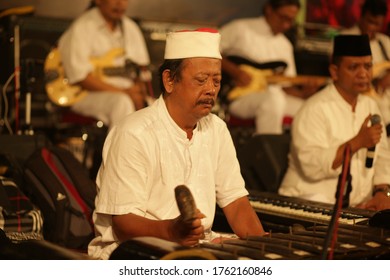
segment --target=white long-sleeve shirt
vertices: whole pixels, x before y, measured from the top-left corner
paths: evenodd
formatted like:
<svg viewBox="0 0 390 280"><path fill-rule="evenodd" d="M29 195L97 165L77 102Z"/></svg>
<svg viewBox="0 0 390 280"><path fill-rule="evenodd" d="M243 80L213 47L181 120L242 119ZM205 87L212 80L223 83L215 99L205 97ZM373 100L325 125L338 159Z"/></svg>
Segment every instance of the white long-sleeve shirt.
<svg viewBox="0 0 390 280"><path fill-rule="evenodd" d="M299 113L295 116L292 128L292 142L290 150L288 169L279 190L279 194L330 203L334 203L338 177L341 172L341 166L335 170L332 167L339 146L357 135L366 117L370 114L380 114L378 106L373 99L364 95L359 95L356 107L353 113L351 106L341 97L333 83L306 101ZM380 141L376 146L373 168L365 168L367 149L360 149L353 155L350 164L350 170L352 177L352 191L350 195L350 204L354 206L370 198L373 186L379 184L390 184L390 153L384 131Z"/></svg>

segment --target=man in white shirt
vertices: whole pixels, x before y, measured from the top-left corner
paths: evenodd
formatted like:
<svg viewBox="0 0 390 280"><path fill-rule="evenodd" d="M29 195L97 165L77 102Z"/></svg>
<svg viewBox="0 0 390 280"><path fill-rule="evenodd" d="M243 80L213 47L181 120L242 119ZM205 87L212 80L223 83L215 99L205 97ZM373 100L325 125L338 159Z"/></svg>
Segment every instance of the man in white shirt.
<svg viewBox="0 0 390 280"><path fill-rule="evenodd" d="M340 35L335 38L332 59L329 69L334 82L307 100L295 118L292 128L292 141L290 149L288 170L279 189L279 194L334 204L338 179L341 172L346 146L350 147L351 152L350 169L352 190L349 196L350 205L376 210L390 208L390 153L382 123L370 124L371 117L375 114L381 115L379 109L375 101L363 93L370 89L372 74L372 59L368 35ZM366 158L370 156L368 148L376 147L372 167L366 167Z"/></svg>
<svg viewBox="0 0 390 280"><path fill-rule="evenodd" d="M200 30L169 33L166 41L165 60L160 69L160 76L163 93L152 105L128 116L112 129L107 138L103 151L103 161L97 177L98 193L96 201L96 209L93 216L97 236L89 244L89 254L96 258L107 259L122 241L141 236L152 236L190 246L197 244L202 238L213 239L211 229L214 219L216 203L221 207L234 233L242 238L248 235L263 235L264 231L256 214L250 205L231 136L224 121L210 112L217 98L221 80L221 56L219 50L220 34L213 30ZM198 210L190 224L182 221L175 199L174 190L177 185L186 185L193 194Z"/></svg>
<svg viewBox="0 0 390 280"><path fill-rule="evenodd" d="M105 0L94 0L95 5L74 21L70 27L61 37L59 41L59 49L66 77L70 84L79 86L88 92L81 98L76 97L70 109L80 114L101 120L110 129L126 115L144 107L146 98L145 85L136 77L125 77L118 74L120 68L124 69L122 73L126 74L126 62L130 61L139 66L146 66L150 64L149 55L141 30L135 22L124 15L129 1ZM108 68L119 69L111 75Z"/></svg>
<svg viewBox="0 0 390 280"><path fill-rule="evenodd" d="M246 93L232 98L232 92L226 93L229 101L229 112L233 115L244 119L255 118L256 134L283 134L283 117L287 115L293 117L300 107L305 99L316 91L324 82L309 78L303 86L282 86L278 84L268 86L264 82L264 89L251 89L251 83L255 76L262 76L245 71L234 61L229 57L237 57L247 60L249 64L253 63L259 65L271 62L280 61L287 65L283 74L291 78L297 75L292 44L284 34L288 30L292 27L300 8L300 0L269 0L263 8L264 15L260 17L239 19L232 21L221 27L220 31L222 36L221 45L221 52L223 56L222 69L233 82L235 87L250 88L250 90L240 91Z"/></svg>
<svg viewBox="0 0 390 280"><path fill-rule="evenodd" d="M357 35L362 34L366 34L369 36L374 68L378 71L374 71L373 83L375 91L370 95L375 98L381 110L381 111L385 125L390 125L390 72L390 37L381 32L382 29L385 23L388 9L386 0L367 0L362 6L360 19L356 25L348 29L342 30L341 34L353 34ZM390 133L390 126L389 127L388 135Z"/></svg>

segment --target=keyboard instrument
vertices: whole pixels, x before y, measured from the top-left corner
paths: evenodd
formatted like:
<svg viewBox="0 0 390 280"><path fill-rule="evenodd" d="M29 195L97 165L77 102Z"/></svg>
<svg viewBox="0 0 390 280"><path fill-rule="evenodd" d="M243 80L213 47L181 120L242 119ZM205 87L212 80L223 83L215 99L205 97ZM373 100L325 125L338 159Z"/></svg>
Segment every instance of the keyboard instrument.
<svg viewBox="0 0 390 280"><path fill-rule="evenodd" d="M257 213L261 220L266 222L277 223L288 226L297 223L307 226L318 224L327 224L330 222L333 211L333 205L331 204L317 202L291 197L281 196L275 193L251 191L249 198L251 204ZM369 219L376 213L373 211L355 208L343 208L340 214L339 223L341 224L356 225L368 225Z"/></svg>
<svg viewBox="0 0 390 280"><path fill-rule="evenodd" d="M194 247L186 247L171 242L148 237L134 238L123 243L112 253L111 259L218 259L222 260L231 259L291 260L311 260L328 258L329 247L327 242L334 233L328 232L334 205L281 196L277 194L266 192L250 192L249 201L255 210L268 234L264 236L248 236L241 239L228 234L231 230L221 209L217 208L213 229L216 234L220 233L222 237L230 236L221 243L217 243L207 240ZM337 233L336 243L331 250L333 259L390 259L390 230L379 227L370 226L369 221L376 212L353 208L346 208L341 211Z"/></svg>

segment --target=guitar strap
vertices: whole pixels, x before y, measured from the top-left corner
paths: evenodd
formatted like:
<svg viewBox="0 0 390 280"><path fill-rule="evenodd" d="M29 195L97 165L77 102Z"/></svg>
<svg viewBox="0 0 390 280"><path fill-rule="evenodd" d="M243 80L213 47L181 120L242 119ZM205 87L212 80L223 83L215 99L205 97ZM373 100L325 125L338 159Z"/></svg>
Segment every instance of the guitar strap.
<svg viewBox="0 0 390 280"><path fill-rule="evenodd" d="M380 47L382 54L386 61L389 61L390 60L386 50L384 47L383 42L380 40L378 40L378 43Z"/></svg>

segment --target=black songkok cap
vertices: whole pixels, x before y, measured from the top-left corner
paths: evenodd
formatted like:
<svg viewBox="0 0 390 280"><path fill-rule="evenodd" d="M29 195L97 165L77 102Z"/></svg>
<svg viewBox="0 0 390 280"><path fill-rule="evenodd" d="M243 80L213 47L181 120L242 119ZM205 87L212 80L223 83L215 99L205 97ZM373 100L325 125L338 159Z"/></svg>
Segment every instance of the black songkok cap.
<svg viewBox="0 0 390 280"><path fill-rule="evenodd" d="M339 35L334 38L333 56L371 56L371 51L370 44L368 35Z"/></svg>

